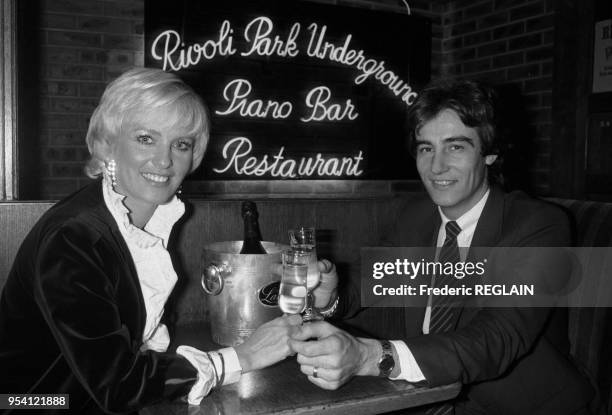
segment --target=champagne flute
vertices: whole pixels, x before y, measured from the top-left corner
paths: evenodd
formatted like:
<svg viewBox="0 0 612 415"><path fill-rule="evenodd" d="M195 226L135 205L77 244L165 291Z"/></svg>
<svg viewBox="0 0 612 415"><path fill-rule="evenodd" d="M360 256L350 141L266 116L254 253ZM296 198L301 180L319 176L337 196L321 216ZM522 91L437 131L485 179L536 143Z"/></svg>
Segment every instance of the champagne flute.
<svg viewBox="0 0 612 415"><path fill-rule="evenodd" d="M306 307L307 287L307 277L309 254L298 250L290 249L282 252L282 270L279 300L279 306L284 313L291 314L298 314L303 312Z"/></svg>
<svg viewBox="0 0 612 415"><path fill-rule="evenodd" d="M320 275L317 264L315 228L311 227L297 227L299 228L289 230L290 245L293 250L304 252L308 258L307 285L307 290L306 305L303 317L304 321L322 320L323 318L314 306L314 299L312 291L320 283Z"/></svg>

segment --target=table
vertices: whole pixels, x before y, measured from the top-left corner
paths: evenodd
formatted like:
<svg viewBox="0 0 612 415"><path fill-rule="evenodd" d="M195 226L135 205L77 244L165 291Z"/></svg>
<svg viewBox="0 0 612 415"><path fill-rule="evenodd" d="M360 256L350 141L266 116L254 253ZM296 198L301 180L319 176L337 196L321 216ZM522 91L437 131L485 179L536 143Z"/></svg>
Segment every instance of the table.
<svg viewBox="0 0 612 415"><path fill-rule="evenodd" d="M192 407L182 402L168 402L149 407L140 411L140 415L170 415L174 414L197 415L212 414L216 415L295 414L341 414L345 415L376 414L451 399L459 393L460 387L458 383L435 388L417 387L402 381L395 381L374 377L356 377L336 391L323 390L310 383L300 371L295 358L290 358L269 368L244 374L238 383L213 390L210 395L203 399L200 407ZM186 344L209 350L220 348L212 344L206 325L201 324L180 327L175 335L177 344Z"/></svg>

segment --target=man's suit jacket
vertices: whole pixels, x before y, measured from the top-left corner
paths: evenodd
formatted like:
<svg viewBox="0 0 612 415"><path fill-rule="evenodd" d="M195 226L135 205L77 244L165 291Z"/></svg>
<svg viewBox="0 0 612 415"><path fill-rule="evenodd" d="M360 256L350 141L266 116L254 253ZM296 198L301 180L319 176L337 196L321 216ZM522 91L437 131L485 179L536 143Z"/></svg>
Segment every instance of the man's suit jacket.
<svg viewBox="0 0 612 415"><path fill-rule="evenodd" d="M28 235L19 250L0 299L0 393L69 393L71 413L129 412L161 399L188 393L198 374L187 360L172 353L140 352L146 313L140 285L132 258L116 224L104 203L100 182L95 182L52 207L39 221Z"/></svg>
<svg viewBox="0 0 612 415"><path fill-rule="evenodd" d="M567 335L567 310L544 308L462 308L455 330L442 334L422 335L425 308L396 309L380 310L398 317L400 329L390 333L375 333L379 337L404 340L413 354L430 387L459 381L463 383L462 397L464 401L458 409L476 409L493 414L570 414L586 406L594 394L587 380L578 371L569 356L569 343ZM571 236L568 218L558 207L530 198L519 191L507 194L497 187L493 187L477 225L470 247L539 247L570 246ZM407 203L384 243L394 246L435 246L441 221L437 207L428 199Z"/></svg>

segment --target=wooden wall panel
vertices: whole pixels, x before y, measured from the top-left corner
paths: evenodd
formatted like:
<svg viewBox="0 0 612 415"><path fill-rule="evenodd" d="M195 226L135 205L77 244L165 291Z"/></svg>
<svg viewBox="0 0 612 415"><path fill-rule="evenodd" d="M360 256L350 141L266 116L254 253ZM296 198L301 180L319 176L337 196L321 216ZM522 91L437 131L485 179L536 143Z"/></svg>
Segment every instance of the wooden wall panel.
<svg viewBox="0 0 612 415"><path fill-rule="evenodd" d="M0 203L0 288L3 287L14 258L21 243L33 225L46 210L54 204L50 202L22 202L20 203L9 202L5 203Z"/></svg>
<svg viewBox="0 0 612 415"><path fill-rule="evenodd" d="M317 227L318 254L335 262L341 278L359 278L360 247L376 245L384 229L391 225L398 212L402 199L396 198L385 199L333 200L309 200L286 199L256 201L260 215L260 227L265 240L288 244L288 229L297 225ZM167 307L169 318L179 324L208 320L206 297L200 286L202 248L208 243L232 240L242 240L243 228L240 212L241 201L210 201L198 200L188 204L187 213L171 236L171 249L179 281ZM47 202L37 203L0 203L0 228L2 232L0 239L0 288L4 285L14 257L24 237L38 219L53 203ZM364 314L361 326L366 327L372 323L381 324L379 310Z"/></svg>
<svg viewBox="0 0 612 415"><path fill-rule="evenodd" d="M329 258L337 264L343 278L353 277L358 278L359 247L364 246L375 245L380 236L381 232L396 215L401 199L390 198L373 200L276 200L256 201L260 215L260 226L264 240L288 244L288 229L297 225L317 227L318 249L319 257ZM204 245L212 242L242 239L242 220L240 214L241 201L194 201L191 215L173 238L177 251L175 265L181 276L181 281L173 295L171 307L174 312L174 318L178 323L183 323L207 319L207 313L205 296L200 287L201 266L201 252Z"/></svg>

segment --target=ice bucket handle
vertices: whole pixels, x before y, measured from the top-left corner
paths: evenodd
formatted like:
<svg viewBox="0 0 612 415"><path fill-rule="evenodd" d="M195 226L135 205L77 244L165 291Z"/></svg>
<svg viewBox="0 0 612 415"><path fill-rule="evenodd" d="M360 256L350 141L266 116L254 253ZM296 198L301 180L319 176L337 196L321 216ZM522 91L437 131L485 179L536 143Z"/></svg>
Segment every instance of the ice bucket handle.
<svg viewBox="0 0 612 415"><path fill-rule="evenodd" d="M204 291L210 295L218 295L223 290L224 284L224 277L231 274L231 268L229 264L225 262L221 264L209 263L204 269L201 279L201 284Z"/></svg>

